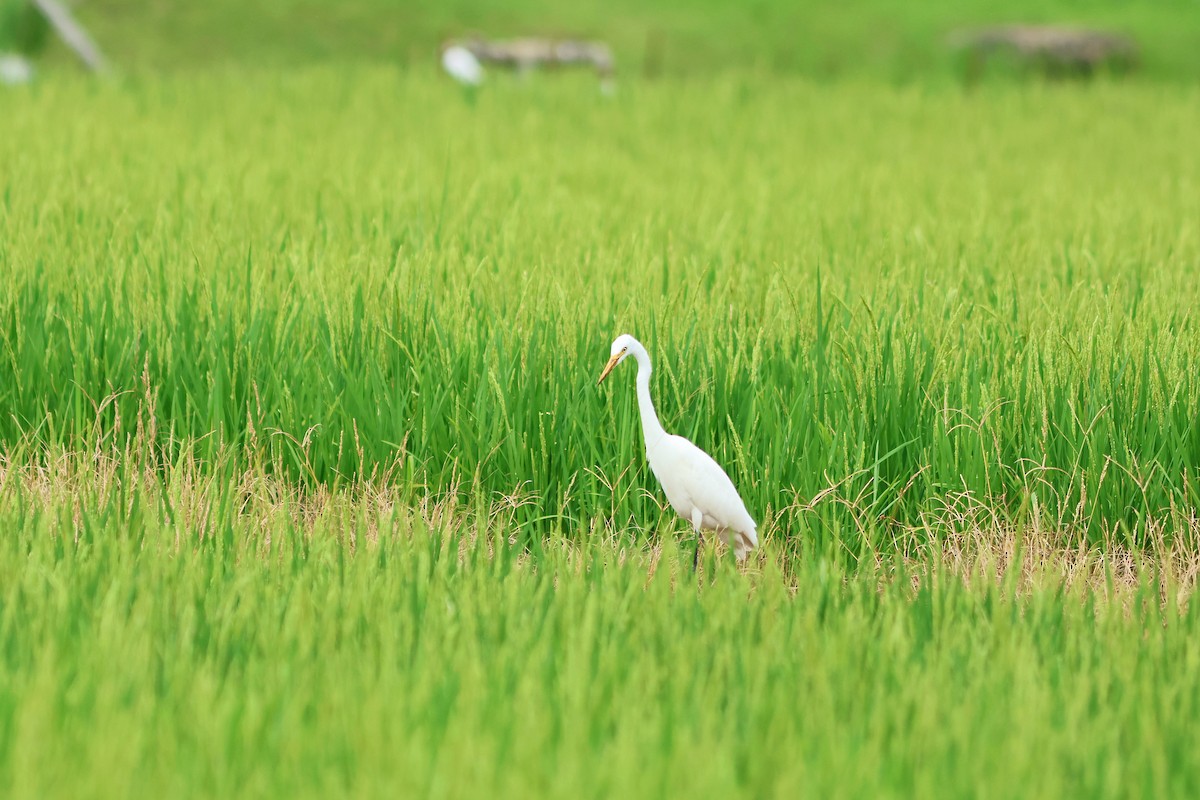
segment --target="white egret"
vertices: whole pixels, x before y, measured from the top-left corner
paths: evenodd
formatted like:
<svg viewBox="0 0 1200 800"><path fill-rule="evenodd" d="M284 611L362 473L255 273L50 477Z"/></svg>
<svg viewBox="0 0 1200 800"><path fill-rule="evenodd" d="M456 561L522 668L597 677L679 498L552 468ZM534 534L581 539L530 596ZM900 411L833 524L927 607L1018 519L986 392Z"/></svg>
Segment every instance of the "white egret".
<svg viewBox="0 0 1200 800"><path fill-rule="evenodd" d="M474 53L462 45L453 45L446 48L442 54L442 64L445 71L462 84L470 86L479 86L484 80L484 70Z"/></svg>
<svg viewBox="0 0 1200 800"><path fill-rule="evenodd" d="M32 64L29 60L18 54L0 54L0 83L8 85L16 85L30 83L34 77L34 69Z"/></svg>
<svg viewBox="0 0 1200 800"><path fill-rule="evenodd" d="M729 542L740 562L758 544L756 525L726 472L706 453L684 437L667 433L660 423L650 396L649 386L652 367L644 346L629 334L622 334L612 343L611 356L598 381L602 382L615 367L632 354L638 364L636 383L639 408L649 465L675 511L692 524L697 538L694 569L698 564L702 530L712 530Z"/></svg>

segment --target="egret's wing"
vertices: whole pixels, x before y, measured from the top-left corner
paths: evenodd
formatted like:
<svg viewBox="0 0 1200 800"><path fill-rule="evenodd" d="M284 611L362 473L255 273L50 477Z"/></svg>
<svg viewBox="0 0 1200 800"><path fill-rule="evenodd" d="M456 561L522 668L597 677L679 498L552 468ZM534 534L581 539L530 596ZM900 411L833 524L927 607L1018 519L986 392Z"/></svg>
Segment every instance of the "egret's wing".
<svg viewBox="0 0 1200 800"><path fill-rule="evenodd" d="M686 484L694 504L702 510L706 517L711 517L721 527L744 533L756 544L757 538L755 534L756 524L750 515L732 482L722 467L706 453L687 439L672 435L672 444L680 450L676 467L682 471L682 482Z"/></svg>

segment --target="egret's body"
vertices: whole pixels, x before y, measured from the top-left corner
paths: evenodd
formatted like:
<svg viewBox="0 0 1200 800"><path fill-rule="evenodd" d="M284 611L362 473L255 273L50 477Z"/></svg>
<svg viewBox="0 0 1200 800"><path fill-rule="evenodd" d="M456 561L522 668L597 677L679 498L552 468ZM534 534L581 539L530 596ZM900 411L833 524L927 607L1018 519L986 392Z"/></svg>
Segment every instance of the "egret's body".
<svg viewBox="0 0 1200 800"><path fill-rule="evenodd" d="M484 81L484 70L476 56L468 49L460 45L454 45L445 49L442 55L442 62L444 70L462 84L473 86L479 86Z"/></svg>
<svg viewBox="0 0 1200 800"><path fill-rule="evenodd" d="M660 423L650 396L649 385L652 368L645 348L629 334L623 334L614 341L609 362L600 378L601 382L617 364L632 354L638 364L637 394L648 462L674 510L691 523L697 535L697 558L701 530L711 530L722 536L733 548L738 559L742 560L757 544L756 525L727 474L709 455L684 437L667 433Z"/></svg>

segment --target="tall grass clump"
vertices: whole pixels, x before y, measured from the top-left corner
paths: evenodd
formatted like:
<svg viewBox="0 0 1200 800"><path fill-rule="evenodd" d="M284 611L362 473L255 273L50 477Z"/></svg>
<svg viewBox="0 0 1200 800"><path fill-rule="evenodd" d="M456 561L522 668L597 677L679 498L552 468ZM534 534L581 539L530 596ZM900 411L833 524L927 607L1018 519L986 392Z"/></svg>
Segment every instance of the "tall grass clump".
<svg viewBox="0 0 1200 800"><path fill-rule="evenodd" d="M982 785L1000 796L1123 796L1131 784L1157 795L1190 795L1197 787L1200 765L1187 737L1197 712L1197 604L1179 600L1183 582L1146 561L1127 574L1112 559L1085 582L1047 572L1025 585L1016 574L955 574L930 563L846 569L827 557L803 558L786 577L772 560L750 575L710 562L701 587L669 542L656 552L553 537L534 550L513 542L519 528L511 513L484 513L448 503L413 508L379 493L303 498L273 492L270 475L157 470L145 481L127 465L100 458L88 464L56 460L45 470L0 470L0 644L0 790L8 797L282 795L324 797L381 794L610 797L912 794L971 795Z"/></svg>
<svg viewBox="0 0 1200 800"><path fill-rule="evenodd" d="M1188 91L1162 88L996 89L980 94L727 82L638 87L607 103L571 84L498 85L475 105L462 104L441 84L374 71L317 70L294 77L192 78L94 88L62 84L20 98L2 147L9 170L0 220L5 291L0 297L0 444L34 462L47 452L116 448L137 432L162 463L229 456L312 490L385 475L412 501L457 492L515 506L529 535L606 526L651 530L663 517L644 463L629 386L593 387L610 338L627 329L649 342L657 368L654 386L665 422L718 456L779 544L821 540L858 558L969 529L1036 529L1066 545L1193 535L1200 450L1197 330L1194 321L1198 158L1182 142L1196 121Z"/></svg>

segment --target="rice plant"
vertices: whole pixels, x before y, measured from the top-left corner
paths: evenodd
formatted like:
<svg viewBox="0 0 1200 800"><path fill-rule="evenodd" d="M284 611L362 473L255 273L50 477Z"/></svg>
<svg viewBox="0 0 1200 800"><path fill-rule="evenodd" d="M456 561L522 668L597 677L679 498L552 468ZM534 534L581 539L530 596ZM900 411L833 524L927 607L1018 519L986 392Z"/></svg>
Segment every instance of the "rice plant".
<svg viewBox="0 0 1200 800"><path fill-rule="evenodd" d="M1200 118L1191 88L1140 83L959 89L724 79L633 84L602 100L584 82L494 82L468 103L446 83L420 73L329 66L296 72L195 73L87 84L64 77L5 97L0 127L0 719L0 792L7 796L957 796L1196 795L1200 770L1189 736L1197 711L1196 498L1200 450L1195 268L1200 261L1200 157L1190 143ZM594 383L616 333L632 332L650 347L660 416L724 463L760 524L763 546L745 570L711 551L696 575L645 463L629 374Z"/></svg>

